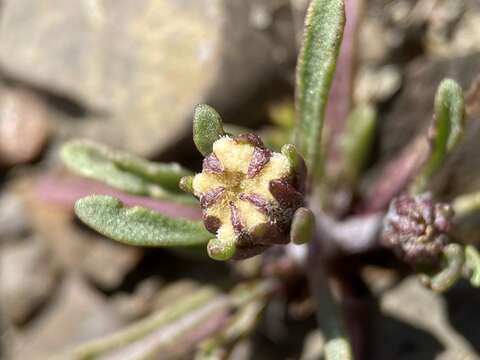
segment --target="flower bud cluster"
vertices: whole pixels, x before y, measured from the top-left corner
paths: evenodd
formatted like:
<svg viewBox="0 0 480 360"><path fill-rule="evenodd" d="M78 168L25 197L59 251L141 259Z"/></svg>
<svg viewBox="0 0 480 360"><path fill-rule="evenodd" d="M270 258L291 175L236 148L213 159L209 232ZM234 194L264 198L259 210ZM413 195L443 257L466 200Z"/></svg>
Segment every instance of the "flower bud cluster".
<svg viewBox="0 0 480 360"><path fill-rule="evenodd" d="M414 266L432 265L438 262L440 256L444 248L448 242L448 232L450 231L453 214L451 206L445 203L435 202L429 193L418 195L402 195L392 200L387 214L385 218L381 240L384 245L393 249L400 258Z"/></svg>
<svg viewBox="0 0 480 360"><path fill-rule="evenodd" d="M200 200L205 227L217 237L209 241L207 249L211 257L224 260L230 258L241 259L257 255L273 244L284 244L289 242L289 232L293 216L296 210L303 205L303 185L304 181L302 172L297 171L288 156L268 150L256 135L247 134L234 137L224 136L213 143L213 151L204 159L202 171L193 178L192 185L194 195Z"/></svg>

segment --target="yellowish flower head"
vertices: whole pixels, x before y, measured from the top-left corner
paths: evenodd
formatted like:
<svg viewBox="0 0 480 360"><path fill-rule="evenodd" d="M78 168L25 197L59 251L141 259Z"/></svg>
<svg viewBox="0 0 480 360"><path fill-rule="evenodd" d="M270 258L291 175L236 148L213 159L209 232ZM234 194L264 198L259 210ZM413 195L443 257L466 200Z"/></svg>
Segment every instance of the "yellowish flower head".
<svg viewBox="0 0 480 360"><path fill-rule="evenodd" d="M246 257L262 251L273 243L285 241L284 231L288 225L294 210L300 206L302 195L294 188L295 176L290 160L283 154L273 152L265 148L257 136L250 134L234 138L227 136L222 137L213 143L213 152L204 159L203 171L195 176L192 183L194 195L200 199L205 224L208 230L216 234L217 238L208 247L211 257L225 259L235 254L237 258ZM219 249L228 249L227 253Z"/></svg>

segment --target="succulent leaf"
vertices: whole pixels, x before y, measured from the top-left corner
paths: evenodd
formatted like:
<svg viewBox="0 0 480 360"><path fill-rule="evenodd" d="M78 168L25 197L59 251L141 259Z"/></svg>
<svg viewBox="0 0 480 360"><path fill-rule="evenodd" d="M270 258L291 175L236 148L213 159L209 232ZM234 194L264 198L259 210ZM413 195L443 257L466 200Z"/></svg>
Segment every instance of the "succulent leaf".
<svg viewBox="0 0 480 360"><path fill-rule="evenodd" d="M439 84L435 98L435 109L432 145L432 150L429 158L423 167L415 182L413 190L418 193L425 190L431 177L438 171L446 159L449 153L455 148L462 136L465 122L465 103L462 89L454 80L446 79Z"/></svg>
<svg viewBox="0 0 480 360"><path fill-rule="evenodd" d="M297 209L293 217L290 233L291 241L296 244L303 244L311 240L314 235L315 227L315 219L314 215L311 210L303 207Z"/></svg>
<svg viewBox="0 0 480 360"><path fill-rule="evenodd" d="M212 152L213 143L221 137L225 135L223 128L222 120L218 112L208 105L204 104L196 106L194 113L193 126L193 139L197 148L202 155L206 156Z"/></svg>
<svg viewBox="0 0 480 360"><path fill-rule="evenodd" d="M370 153L376 127L376 113L373 107L367 104L363 104L356 107L351 113L347 121L345 131L340 143L341 159L341 174L339 175L340 181L351 186L355 185L361 175L363 169Z"/></svg>
<svg viewBox="0 0 480 360"><path fill-rule="evenodd" d="M480 287L480 255L478 251L475 247L471 245L467 245L465 248L465 265L469 273L469 277L471 285L475 287Z"/></svg>
<svg viewBox="0 0 480 360"><path fill-rule="evenodd" d="M345 12L343 0L313 0L310 4L306 19L303 47L300 54L297 66L296 104L297 110L297 121L295 135L295 144L305 160L311 178L315 176L321 171L318 167L320 156L321 146L320 142L327 102L342 38L345 21Z"/></svg>
<svg viewBox="0 0 480 360"><path fill-rule="evenodd" d="M86 140L74 140L63 145L61 152L62 160L70 170L82 176L103 182L111 186L131 194L148 196L163 199L168 199L181 202L191 202L189 197L180 193L178 186L181 177L193 174L176 163L164 164L151 162L122 151L115 151L105 146Z"/></svg>
<svg viewBox="0 0 480 360"><path fill-rule="evenodd" d="M458 244L448 244L443 250L443 259L444 263L442 269L434 275L421 274L420 277L421 281L435 292L444 292L453 286L462 275L462 271L465 261L465 253L462 246Z"/></svg>
<svg viewBox="0 0 480 360"><path fill-rule="evenodd" d="M78 200L75 206L75 213L84 223L105 236L126 244L138 246L178 247L187 246L205 245L212 235L204 229L202 222L168 217L149 209L138 207L127 208L118 200L109 196L92 195Z"/></svg>
<svg viewBox="0 0 480 360"><path fill-rule="evenodd" d="M205 286L196 289L187 295L182 296L176 301L168 304L144 318L117 332L81 345L75 349L69 358L81 360L105 358L112 354L121 358L130 357L134 348L138 349L133 353L142 358L148 358L157 357L159 352L168 350L172 343L171 338L175 337L181 346L185 346L179 339L193 329L197 329L216 316L224 317L230 308L226 297L214 288ZM155 337L158 341L150 341Z"/></svg>

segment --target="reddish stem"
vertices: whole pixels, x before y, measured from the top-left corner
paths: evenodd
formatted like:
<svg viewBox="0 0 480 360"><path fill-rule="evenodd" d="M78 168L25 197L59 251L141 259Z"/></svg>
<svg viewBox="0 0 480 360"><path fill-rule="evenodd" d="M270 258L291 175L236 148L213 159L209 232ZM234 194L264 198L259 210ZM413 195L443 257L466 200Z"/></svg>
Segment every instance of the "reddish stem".
<svg viewBox="0 0 480 360"><path fill-rule="evenodd" d="M129 195L101 183L94 181L74 176L46 175L37 179L35 183L35 191L42 200L68 209L73 209L75 202L81 198L93 194L114 196L123 202L126 206L140 206L148 208L168 216L185 218L192 220L202 220L201 212L199 207L184 205L169 201L165 201L139 196Z"/></svg>
<svg viewBox="0 0 480 360"><path fill-rule="evenodd" d="M430 151L430 147L425 136L421 135L408 144L397 158L393 159L385 168L371 187L369 192L364 202L364 208L361 209L361 212L377 212L385 209L393 197L397 195L405 189L427 158Z"/></svg>

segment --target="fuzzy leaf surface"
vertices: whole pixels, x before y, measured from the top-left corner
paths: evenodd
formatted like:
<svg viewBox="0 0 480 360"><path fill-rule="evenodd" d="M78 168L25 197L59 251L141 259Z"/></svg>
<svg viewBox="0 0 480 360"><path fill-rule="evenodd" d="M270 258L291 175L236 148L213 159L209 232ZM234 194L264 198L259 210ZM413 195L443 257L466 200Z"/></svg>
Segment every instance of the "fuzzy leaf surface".
<svg viewBox="0 0 480 360"><path fill-rule="evenodd" d="M130 245L156 247L176 247L205 245L212 236L204 227L200 221L193 221L184 219L172 218L142 207L126 207L117 199L110 196L98 195L93 195L78 200L75 206L75 213L84 223L100 233L117 241Z"/></svg>
<svg viewBox="0 0 480 360"><path fill-rule="evenodd" d="M300 53L297 66L296 92L297 122L295 132L295 144L304 158L311 177L320 173L318 166L321 148L321 136L327 103L343 33L345 18L344 2L340 0L313 0L310 4L306 19L303 47Z"/></svg>
<svg viewBox="0 0 480 360"><path fill-rule="evenodd" d="M376 127L376 113L372 106L365 104L356 107L352 112L347 120L345 132L341 141L342 172L340 177L342 181L352 186L357 182L361 175L371 150L373 143L374 135Z"/></svg>
<svg viewBox="0 0 480 360"><path fill-rule="evenodd" d="M193 124L193 139L197 148L202 155L206 156L212 152L213 143L225 134L223 128L222 120L218 112L208 105L202 103L195 108Z"/></svg>
<svg viewBox="0 0 480 360"><path fill-rule="evenodd" d="M428 184L429 179L438 171L446 159L449 153L453 150L460 140L463 133L465 121L465 103L462 89L454 80L448 79L444 79L440 84L436 92L434 110L435 110L434 127L434 137L432 143L432 150L430 156L417 179L414 189L415 192L419 192L424 191Z"/></svg>
<svg viewBox="0 0 480 360"><path fill-rule="evenodd" d="M115 151L107 147L90 141L76 140L67 143L62 147L61 154L62 159L70 170L82 176L100 181L126 192L137 195L143 195L186 202L193 202L192 198L181 194L178 185L181 178L193 174L176 163L163 164L151 162L122 151Z"/></svg>

